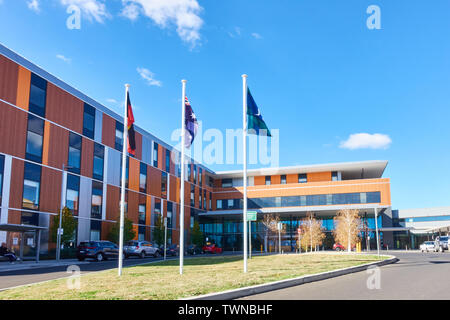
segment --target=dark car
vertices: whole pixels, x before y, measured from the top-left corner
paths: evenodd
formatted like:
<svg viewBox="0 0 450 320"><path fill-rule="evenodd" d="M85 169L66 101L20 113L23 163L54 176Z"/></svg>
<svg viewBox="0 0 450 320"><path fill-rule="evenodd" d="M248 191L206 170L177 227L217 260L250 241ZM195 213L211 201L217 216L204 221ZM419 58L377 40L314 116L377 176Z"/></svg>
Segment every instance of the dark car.
<svg viewBox="0 0 450 320"><path fill-rule="evenodd" d="M175 245L172 245L168 246L166 252L166 256L178 256L179 254L179 246L174 244ZM163 256L164 253L164 246L163 244L160 248L160 251Z"/></svg>
<svg viewBox="0 0 450 320"><path fill-rule="evenodd" d="M80 262L87 258L91 258L100 261L106 260L110 258L118 258L119 251L119 247L115 244L109 241L91 241L87 242L81 242L77 248L77 258ZM125 257L124 253L122 257Z"/></svg>
<svg viewBox="0 0 450 320"><path fill-rule="evenodd" d="M189 246L188 246L187 250L187 254L192 255L202 254L203 252L202 248L196 245L191 245Z"/></svg>

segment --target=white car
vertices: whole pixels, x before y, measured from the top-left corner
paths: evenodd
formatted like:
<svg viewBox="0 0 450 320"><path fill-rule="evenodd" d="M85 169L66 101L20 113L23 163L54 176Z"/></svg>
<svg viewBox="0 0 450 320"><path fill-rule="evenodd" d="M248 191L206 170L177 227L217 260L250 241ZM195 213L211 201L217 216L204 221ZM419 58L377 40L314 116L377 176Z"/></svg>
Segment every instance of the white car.
<svg viewBox="0 0 450 320"><path fill-rule="evenodd" d="M435 245L434 241L426 241L420 245L420 248L421 252L435 252Z"/></svg>

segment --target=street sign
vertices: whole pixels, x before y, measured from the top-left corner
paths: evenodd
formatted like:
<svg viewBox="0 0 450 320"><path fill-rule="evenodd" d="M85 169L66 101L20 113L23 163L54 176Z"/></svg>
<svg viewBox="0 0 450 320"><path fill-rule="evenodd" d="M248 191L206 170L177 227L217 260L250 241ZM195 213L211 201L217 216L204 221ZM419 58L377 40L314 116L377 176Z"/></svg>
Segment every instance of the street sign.
<svg viewBox="0 0 450 320"><path fill-rule="evenodd" d="M255 211L247 211L247 221L256 221L257 219L257 212Z"/></svg>
<svg viewBox="0 0 450 320"><path fill-rule="evenodd" d="M63 228L58 228L58 233L61 235L63 235Z"/></svg>
<svg viewBox="0 0 450 320"><path fill-rule="evenodd" d="M167 228L167 217L164 217L164 227Z"/></svg>
<svg viewBox="0 0 450 320"><path fill-rule="evenodd" d="M277 226L277 230L282 230L282 223L280 222L278 222Z"/></svg>

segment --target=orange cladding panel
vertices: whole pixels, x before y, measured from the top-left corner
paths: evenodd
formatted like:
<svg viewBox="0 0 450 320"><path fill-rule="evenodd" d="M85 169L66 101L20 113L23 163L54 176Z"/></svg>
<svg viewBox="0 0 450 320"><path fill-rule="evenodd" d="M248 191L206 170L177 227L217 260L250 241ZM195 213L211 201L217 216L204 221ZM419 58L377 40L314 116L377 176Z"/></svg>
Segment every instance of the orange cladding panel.
<svg viewBox="0 0 450 320"><path fill-rule="evenodd" d="M92 178L93 172L93 161L94 143L93 141L83 137L82 139L81 166L81 175Z"/></svg>
<svg viewBox="0 0 450 320"><path fill-rule="evenodd" d="M18 73L18 81L17 90L16 105L21 108L28 111L29 103L30 86L31 80L31 72L21 66L19 66Z"/></svg>
<svg viewBox="0 0 450 320"><path fill-rule="evenodd" d="M307 182L314 182L327 181L331 181L332 179L332 175L331 171L329 172L323 172L307 173Z"/></svg>
<svg viewBox="0 0 450 320"><path fill-rule="evenodd" d="M139 187L140 169L140 165L139 161L131 157L129 157L129 189L139 192Z"/></svg>
<svg viewBox="0 0 450 320"><path fill-rule="evenodd" d="M17 94L18 74L18 66L16 63L1 55L0 56L0 99L4 100L12 104L16 103Z"/></svg>
<svg viewBox="0 0 450 320"><path fill-rule="evenodd" d="M0 152L12 155L20 158L24 158L25 154L27 134L27 113L19 109L13 107L2 102L0 102Z"/></svg>

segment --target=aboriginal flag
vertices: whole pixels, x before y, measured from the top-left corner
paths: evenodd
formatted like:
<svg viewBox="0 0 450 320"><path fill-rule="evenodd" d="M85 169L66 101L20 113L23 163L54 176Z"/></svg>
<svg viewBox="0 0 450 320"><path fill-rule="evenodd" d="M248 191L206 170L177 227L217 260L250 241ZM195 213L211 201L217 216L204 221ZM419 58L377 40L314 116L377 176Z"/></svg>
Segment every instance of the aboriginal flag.
<svg viewBox="0 0 450 320"><path fill-rule="evenodd" d="M131 102L130 100L129 93L127 93L127 114L128 134L128 153L134 156L135 156L136 146L135 136L134 125L134 118L132 110Z"/></svg>

